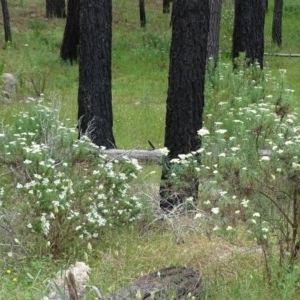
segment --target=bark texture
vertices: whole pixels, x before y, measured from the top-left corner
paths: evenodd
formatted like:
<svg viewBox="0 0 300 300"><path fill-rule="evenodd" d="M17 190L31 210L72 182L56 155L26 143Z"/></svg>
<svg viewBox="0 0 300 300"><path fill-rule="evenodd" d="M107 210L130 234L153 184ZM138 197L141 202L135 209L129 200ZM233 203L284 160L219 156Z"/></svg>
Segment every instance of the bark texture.
<svg viewBox="0 0 300 300"><path fill-rule="evenodd" d="M219 38L220 28L221 12L222 0L211 0L209 1L210 7L210 15L209 32L208 36L207 55L207 59L208 59L212 58L214 62L215 66L217 64L219 53Z"/></svg>
<svg viewBox="0 0 300 300"><path fill-rule="evenodd" d="M75 61L76 62L78 57L79 35L79 0L68 0L68 13L64 33L63 39L60 51L60 57L65 61L69 60L71 64Z"/></svg>
<svg viewBox="0 0 300 300"><path fill-rule="evenodd" d="M235 7L234 28L233 33L232 56L233 62L238 57L240 52L245 52L246 59L248 65L254 64L257 61L262 69L263 67L264 41L264 32L265 10L265 6L264 1L260 0L235 0Z"/></svg>
<svg viewBox="0 0 300 300"><path fill-rule="evenodd" d="M4 28L5 42L12 42L12 37L10 25L10 16L8 7L7 0L1 0L2 11L3 17Z"/></svg>
<svg viewBox="0 0 300 300"><path fill-rule="evenodd" d="M274 0L273 23L272 21L272 41L280 47L281 47L282 43L282 16L283 4L283 0Z"/></svg>
<svg viewBox="0 0 300 300"><path fill-rule="evenodd" d="M170 160L177 158L179 154L186 154L199 149L201 145L197 132L202 126L202 115L204 104L204 83L206 60L207 41L209 22L209 0L178 0L173 2L172 17L172 38L170 54L170 62L165 133L165 145L170 151L163 165L160 190L162 208L171 208L175 205L183 201L188 197L193 197L196 201L198 193L198 180L191 175L188 182L183 181L181 186L176 186L172 183L170 171Z"/></svg>
<svg viewBox="0 0 300 300"><path fill-rule="evenodd" d="M80 45L79 68L78 112L78 118L79 136L86 135L98 146L103 146L107 148L115 148L115 140L113 134L112 93L111 92L111 55L112 33L112 4L111 0L81 0L80 5Z"/></svg>

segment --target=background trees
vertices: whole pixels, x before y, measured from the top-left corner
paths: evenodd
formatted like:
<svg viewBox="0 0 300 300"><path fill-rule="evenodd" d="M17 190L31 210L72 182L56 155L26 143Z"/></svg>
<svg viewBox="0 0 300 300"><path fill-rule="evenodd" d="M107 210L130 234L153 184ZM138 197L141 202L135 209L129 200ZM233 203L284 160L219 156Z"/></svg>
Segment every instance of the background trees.
<svg viewBox="0 0 300 300"><path fill-rule="evenodd" d="M89 136L93 143L99 146L104 146L107 148L115 148L115 141L112 129L113 125L111 83L111 54L112 32L112 4L110 0L87 0L81 3L80 10L80 49L79 72L78 107L78 118L79 136L85 135Z"/></svg>
<svg viewBox="0 0 300 300"><path fill-rule="evenodd" d="M4 30L5 38L5 42L11 42L12 40L11 30L10 25L10 18L9 11L8 7L7 0L1 0L2 11L3 17Z"/></svg>
<svg viewBox="0 0 300 300"><path fill-rule="evenodd" d="M62 18L66 16L65 5L66 5L65 0L46 0L46 14L47 18L57 17L58 18Z"/></svg>
<svg viewBox="0 0 300 300"><path fill-rule="evenodd" d="M281 30L282 24L282 14L283 4L283 0L274 0L273 23L272 21L272 41L279 46L283 45L282 44L282 34Z"/></svg>
<svg viewBox="0 0 300 300"><path fill-rule="evenodd" d="M182 202L185 198L190 197L197 199L198 189L198 181L192 174L189 182L182 181L182 186L175 186L170 178L171 172L171 160L178 157L179 154L186 154L200 149L200 140L196 133L202 127L202 115L204 104L204 83L208 28L209 24L209 0L179 0L174 2L172 13L172 38L170 54L170 60L166 120L164 145L170 151L163 166L160 189L161 201L161 207L165 208L169 208L178 203Z"/></svg>
<svg viewBox="0 0 300 300"><path fill-rule="evenodd" d="M264 42L264 27L265 9L265 5L264 1L258 0L235 0L234 30L233 32L232 57L234 61L238 57L240 52L245 52L246 59L248 64L252 64L258 62L261 68L263 68Z"/></svg>
<svg viewBox="0 0 300 300"><path fill-rule="evenodd" d="M68 12L64 33L63 39L60 51L60 55L63 60L68 60L72 63L73 61L77 61L78 54L79 36L79 1L81 0L68 0Z"/></svg>
<svg viewBox="0 0 300 300"><path fill-rule="evenodd" d="M145 27L146 25L146 19L145 4L145 0L139 0L139 7L140 17L140 21L141 27Z"/></svg>
<svg viewBox="0 0 300 300"><path fill-rule="evenodd" d="M163 13L169 13L170 11L170 2L172 1L168 0L163 0Z"/></svg>

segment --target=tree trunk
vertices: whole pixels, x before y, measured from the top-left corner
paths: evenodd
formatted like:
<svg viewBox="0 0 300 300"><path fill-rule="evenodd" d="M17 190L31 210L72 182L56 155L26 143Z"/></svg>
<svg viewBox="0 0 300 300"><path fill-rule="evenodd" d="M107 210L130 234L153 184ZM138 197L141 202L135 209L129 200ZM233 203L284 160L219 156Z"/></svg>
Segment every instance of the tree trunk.
<svg viewBox="0 0 300 300"><path fill-rule="evenodd" d="M146 26L146 19L145 4L145 0L139 0L139 4L140 18L140 23L142 28Z"/></svg>
<svg viewBox="0 0 300 300"><path fill-rule="evenodd" d="M10 18L9 11L8 7L7 0L1 0L2 11L3 15L4 28L5 38L5 42L12 42L12 38L10 24Z"/></svg>
<svg viewBox="0 0 300 300"><path fill-rule="evenodd" d="M207 60L212 59L213 59L215 67L218 61L219 51L219 38L220 30L221 12L222 0L211 0L209 1L210 5L210 17L209 32L208 36L207 55Z"/></svg>
<svg viewBox="0 0 300 300"><path fill-rule="evenodd" d="M170 2L172 1L168 0L163 0L163 13L166 14L170 12Z"/></svg>
<svg viewBox="0 0 300 300"><path fill-rule="evenodd" d="M66 5L65 0L46 0L46 16L47 18L51 18L55 17L58 18L62 18L66 17L66 11L65 7Z"/></svg>
<svg viewBox="0 0 300 300"><path fill-rule="evenodd" d="M103 146L107 148L115 148L115 141L112 130L113 126L112 101L111 84L111 57L112 35L112 4L111 0L81 0L80 5L80 44L79 67L78 114L78 120L79 136L87 135L97 146Z"/></svg>
<svg viewBox="0 0 300 300"><path fill-rule="evenodd" d="M79 0L69 0L68 3L68 12L64 33L63 39L60 51L60 55L62 59L66 61L69 60L72 65L73 61L77 62L78 55L79 35Z"/></svg>
<svg viewBox="0 0 300 300"><path fill-rule="evenodd" d="M232 58L235 65L235 60L239 55L240 52L244 52L245 50L245 40L244 38L246 33L245 33L244 14L243 0L235 0L234 5L234 26L233 30L232 49Z"/></svg>
<svg viewBox="0 0 300 300"><path fill-rule="evenodd" d="M201 142L197 132L202 126L202 115L204 104L204 83L206 59L207 41L209 22L209 0L178 0L173 2L172 17L172 38L170 54L170 62L165 133L165 145L170 151L163 165L160 188L161 202L160 204L162 208L171 208L175 205L182 202L188 197L193 197L196 201L198 194L198 179L191 173L188 182L183 180L179 187L178 185L173 185L170 167L172 165L171 160L178 157L179 154L186 154L199 149L201 145Z"/></svg>
<svg viewBox="0 0 300 300"><path fill-rule="evenodd" d="M272 41L280 47L281 47L282 43L282 14L283 4L283 0L274 0L273 22L272 25Z"/></svg>
<svg viewBox="0 0 300 300"><path fill-rule="evenodd" d="M254 64L257 61L262 69L263 67L264 39L264 35L265 5L263 1L259 0L235 0L235 11L234 24L232 54L232 59L236 68L235 59L239 56L239 52L245 52L246 59L248 65Z"/></svg>

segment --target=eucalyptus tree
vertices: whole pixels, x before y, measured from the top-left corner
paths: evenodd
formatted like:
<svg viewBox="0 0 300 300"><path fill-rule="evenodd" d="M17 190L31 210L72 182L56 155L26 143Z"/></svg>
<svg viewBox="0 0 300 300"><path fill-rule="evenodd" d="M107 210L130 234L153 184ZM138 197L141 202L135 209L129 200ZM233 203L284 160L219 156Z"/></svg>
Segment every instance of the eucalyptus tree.
<svg viewBox="0 0 300 300"><path fill-rule="evenodd" d="M165 137L164 146L168 148L169 152L163 164L161 179L160 190L161 200L160 204L162 208L168 209L190 197L196 200L198 196L198 178L189 173L189 180L183 180L179 185L175 185L172 179L172 159L178 158L180 154L187 154L200 148L201 144L197 131L202 127L202 116L204 104L204 84L206 65L206 59L207 41L209 26L209 0L177 0L173 2L172 17L172 37L170 53L170 60L166 114Z"/></svg>
<svg viewBox="0 0 300 300"><path fill-rule="evenodd" d="M79 35L79 0L68 0L67 8L68 14L67 13L66 23L64 31L64 34L60 51L60 57L65 61L69 60L72 64L74 60L76 62L78 57Z"/></svg>
<svg viewBox="0 0 300 300"><path fill-rule="evenodd" d="M263 68L264 42L264 34L265 12L265 2L261 0L235 0L234 28L233 32L232 45L232 58L235 66L235 61L238 56L240 52L245 52L246 59L248 65L258 62L261 68Z"/></svg>
<svg viewBox="0 0 300 300"><path fill-rule="evenodd" d="M12 41L12 37L10 23L10 16L8 7L7 0L1 0L2 11L3 17L4 30L5 42L10 42Z"/></svg>
<svg viewBox="0 0 300 300"><path fill-rule="evenodd" d="M115 141L113 131L112 97L111 86L111 58L112 36L112 0L80 0L80 37L79 68L78 110L78 121L79 137L88 136L94 144L108 148L115 148Z"/></svg>

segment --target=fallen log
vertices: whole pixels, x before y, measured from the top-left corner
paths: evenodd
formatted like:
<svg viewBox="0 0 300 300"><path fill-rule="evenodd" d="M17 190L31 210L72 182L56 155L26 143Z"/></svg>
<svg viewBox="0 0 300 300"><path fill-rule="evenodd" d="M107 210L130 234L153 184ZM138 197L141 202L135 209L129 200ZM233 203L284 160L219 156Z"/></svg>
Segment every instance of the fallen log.
<svg viewBox="0 0 300 300"><path fill-rule="evenodd" d="M264 53L265 56L269 56L284 57L300 57L300 54L295 54L279 53Z"/></svg>
<svg viewBox="0 0 300 300"><path fill-rule="evenodd" d="M162 152L159 150L143 150L135 149L131 150L113 149L107 149L103 151L109 158L114 159L122 158L122 157L126 156L132 159L136 159L139 161L147 162L156 163L160 164L162 160Z"/></svg>
<svg viewBox="0 0 300 300"><path fill-rule="evenodd" d="M133 149L129 150L119 149L107 149L103 152L111 159L122 159L122 157L127 156L127 157L132 159L136 159L140 162L144 162L160 164L162 163L162 159L163 155L161 151L159 150L145 150ZM271 151L269 150L263 149L258 151L259 156L271 156Z"/></svg>

